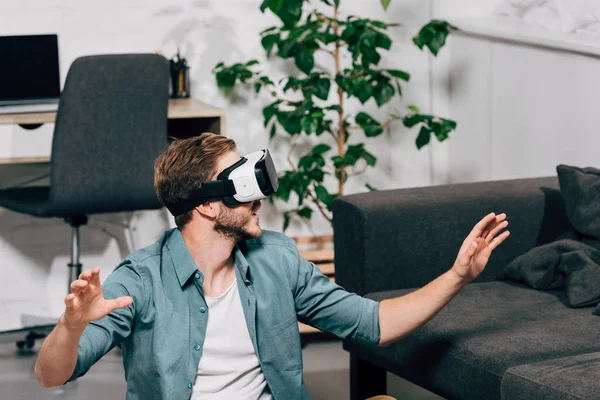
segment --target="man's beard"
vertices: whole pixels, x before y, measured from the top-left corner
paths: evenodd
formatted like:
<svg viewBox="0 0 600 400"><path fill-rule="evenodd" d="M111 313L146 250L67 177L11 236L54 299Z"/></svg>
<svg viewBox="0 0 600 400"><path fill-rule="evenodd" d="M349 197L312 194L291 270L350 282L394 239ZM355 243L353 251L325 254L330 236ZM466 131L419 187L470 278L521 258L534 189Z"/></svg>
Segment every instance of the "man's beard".
<svg viewBox="0 0 600 400"><path fill-rule="evenodd" d="M253 232L246 231L246 225L251 221L252 217L238 214L232 209L225 207L224 206L223 211L215 221L215 231L235 243L259 237L262 233L261 227L257 225L257 231Z"/></svg>

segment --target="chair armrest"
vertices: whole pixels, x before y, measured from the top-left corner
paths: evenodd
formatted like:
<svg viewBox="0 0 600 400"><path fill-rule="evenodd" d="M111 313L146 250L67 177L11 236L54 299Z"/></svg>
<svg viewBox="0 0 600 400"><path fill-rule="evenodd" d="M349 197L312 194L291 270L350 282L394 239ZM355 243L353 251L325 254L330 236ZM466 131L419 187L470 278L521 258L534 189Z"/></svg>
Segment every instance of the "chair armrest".
<svg viewBox="0 0 600 400"><path fill-rule="evenodd" d="M492 281L507 263L517 256L538 245L549 242L570 229L558 187L558 179L554 177L484 182L381 191L344 196L334 200L333 215L336 282L348 290L362 295L377 291L419 287L423 286L450 268L464 239L479 220L490 212L507 213L511 235L494 253L478 281Z"/></svg>

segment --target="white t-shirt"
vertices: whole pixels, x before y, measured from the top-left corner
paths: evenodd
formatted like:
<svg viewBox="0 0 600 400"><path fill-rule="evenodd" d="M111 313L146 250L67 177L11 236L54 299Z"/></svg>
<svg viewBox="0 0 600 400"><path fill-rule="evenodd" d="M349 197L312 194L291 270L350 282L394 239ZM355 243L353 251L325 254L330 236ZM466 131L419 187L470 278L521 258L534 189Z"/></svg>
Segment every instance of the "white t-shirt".
<svg viewBox="0 0 600 400"><path fill-rule="evenodd" d="M224 400L228 399L251 400L271 400L272 397L256 354L247 328L236 280L231 285L222 295L215 297L206 297L208 309L208 323L201 357L191 396L191 400Z"/></svg>

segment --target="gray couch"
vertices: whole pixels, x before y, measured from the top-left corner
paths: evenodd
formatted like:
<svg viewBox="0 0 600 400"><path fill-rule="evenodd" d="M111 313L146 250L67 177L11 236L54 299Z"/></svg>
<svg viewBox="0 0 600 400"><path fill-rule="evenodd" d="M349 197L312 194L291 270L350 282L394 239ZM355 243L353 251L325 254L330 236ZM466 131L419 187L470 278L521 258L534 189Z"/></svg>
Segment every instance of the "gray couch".
<svg viewBox="0 0 600 400"><path fill-rule="evenodd" d="M551 242L570 229L558 187L557 177L487 182L374 192L337 198L333 207L336 281L348 290L378 300L402 295L424 285L450 268L464 239L477 221L490 212L506 212L510 221L511 237L494 252L487 267L476 281L468 285L439 314L418 330L388 347L368 347L347 342L343 346L351 354L351 391L353 400L385 392L385 371L390 371L448 399L565 399L600 398L600 317L592 314L594 307L574 309L564 306L564 292L534 290L518 283L495 280L509 261L538 245Z"/></svg>

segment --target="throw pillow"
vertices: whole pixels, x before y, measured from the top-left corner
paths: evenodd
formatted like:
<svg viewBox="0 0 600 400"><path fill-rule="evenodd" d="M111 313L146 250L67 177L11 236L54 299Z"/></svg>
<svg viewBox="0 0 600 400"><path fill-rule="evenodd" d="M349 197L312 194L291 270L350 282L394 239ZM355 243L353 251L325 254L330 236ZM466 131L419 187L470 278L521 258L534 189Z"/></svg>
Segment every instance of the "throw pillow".
<svg viewBox="0 0 600 400"><path fill-rule="evenodd" d="M574 228L580 233L585 236L589 236L600 240L600 170L592 167L585 168L563 165L557 165L557 171L561 194L569 220Z"/></svg>

